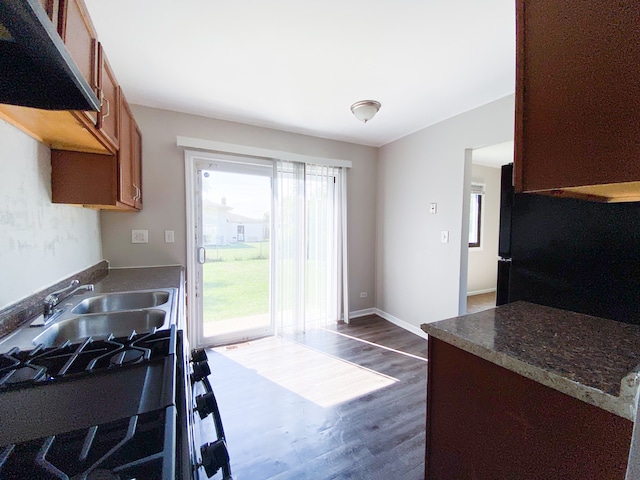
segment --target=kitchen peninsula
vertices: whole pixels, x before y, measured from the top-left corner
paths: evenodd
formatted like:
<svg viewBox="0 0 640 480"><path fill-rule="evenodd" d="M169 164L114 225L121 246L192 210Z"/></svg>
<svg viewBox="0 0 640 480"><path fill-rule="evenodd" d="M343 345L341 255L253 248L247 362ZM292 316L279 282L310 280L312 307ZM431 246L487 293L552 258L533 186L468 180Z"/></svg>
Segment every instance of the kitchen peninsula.
<svg viewBox="0 0 640 480"><path fill-rule="evenodd" d="M631 440L640 360L640 326L633 325L524 302L516 302L478 313L422 325L422 330L429 334L427 400L426 478L432 480L455 478L460 480L481 478L504 479L522 478L533 479L623 479Z"/></svg>

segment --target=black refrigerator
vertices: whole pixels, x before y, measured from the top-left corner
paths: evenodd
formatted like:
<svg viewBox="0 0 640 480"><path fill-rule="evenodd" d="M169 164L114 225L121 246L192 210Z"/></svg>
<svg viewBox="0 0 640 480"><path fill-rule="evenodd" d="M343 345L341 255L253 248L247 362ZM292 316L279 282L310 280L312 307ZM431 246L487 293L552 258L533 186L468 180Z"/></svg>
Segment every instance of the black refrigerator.
<svg viewBox="0 0 640 480"><path fill-rule="evenodd" d="M497 306L520 300L640 325L640 202L620 203L603 203L533 194L515 194L513 186L513 164L502 166L497 299Z"/></svg>

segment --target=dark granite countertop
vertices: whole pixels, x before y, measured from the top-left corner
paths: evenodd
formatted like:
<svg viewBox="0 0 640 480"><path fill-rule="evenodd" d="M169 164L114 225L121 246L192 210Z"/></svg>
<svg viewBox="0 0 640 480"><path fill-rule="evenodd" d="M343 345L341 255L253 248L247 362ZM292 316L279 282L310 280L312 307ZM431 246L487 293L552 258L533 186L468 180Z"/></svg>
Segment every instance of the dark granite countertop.
<svg viewBox="0 0 640 480"><path fill-rule="evenodd" d="M640 381L640 326L633 325L524 302L517 302L485 311L422 325L422 330L432 336L540 383L630 420L634 419L635 397Z"/></svg>
<svg viewBox="0 0 640 480"><path fill-rule="evenodd" d="M95 291L103 293L132 290L141 290L157 288L182 288L183 268L180 266L164 266L160 267L146 267L113 269L109 269L108 275L95 284Z"/></svg>

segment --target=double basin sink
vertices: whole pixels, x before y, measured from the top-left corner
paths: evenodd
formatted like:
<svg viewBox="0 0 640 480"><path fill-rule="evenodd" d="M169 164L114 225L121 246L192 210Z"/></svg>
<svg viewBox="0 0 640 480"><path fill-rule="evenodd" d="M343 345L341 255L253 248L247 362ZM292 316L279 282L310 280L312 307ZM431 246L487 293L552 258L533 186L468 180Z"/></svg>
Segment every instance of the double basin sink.
<svg viewBox="0 0 640 480"><path fill-rule="evenodd" d="M128 336L133 332L144 333L166 328L175 322L175 303L176 289L161 289L133 291L111 293L90 293L68 299L60 305L64 310L56 320L45 326L43 331L32 340L33 345L58 346L68 342L78 342L90 337L95 338L105 338L111 334L115 337Z"/></svg>

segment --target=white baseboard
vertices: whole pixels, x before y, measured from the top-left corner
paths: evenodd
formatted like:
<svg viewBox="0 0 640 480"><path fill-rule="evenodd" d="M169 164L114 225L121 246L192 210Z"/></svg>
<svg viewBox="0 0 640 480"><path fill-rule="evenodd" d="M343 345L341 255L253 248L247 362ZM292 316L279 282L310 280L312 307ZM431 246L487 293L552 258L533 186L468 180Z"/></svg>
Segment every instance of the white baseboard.
<svg viewBox="0 0 640 480"><path fill-rule="evenodd" d="M488 293L495 292L496 292L496 288L488 288L490 289L486 289L471 291L467 292L467 296L471 296Z"/></svg>
<svg viewBox="0 0 640 480"><path fill-rule="evenodd" d="M374 313L388 321L412 333L422 337L426 339L428 335L418 327L397 318L381 310L376 308Z"/></svg>
<svg viewBox="0 0 640 480"><path fill-rule="evenodd" d="M373 315L377 313L375 308L367 308L369 309L364 309L356 311L353 311L349 313L349 319L350 319L371 315Z"/></svg>

